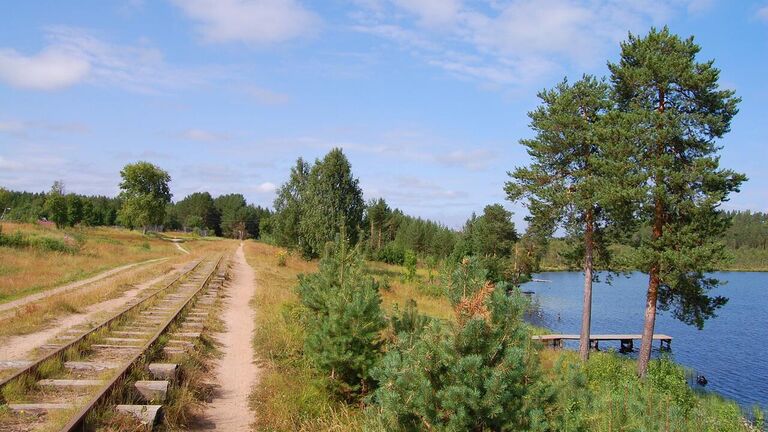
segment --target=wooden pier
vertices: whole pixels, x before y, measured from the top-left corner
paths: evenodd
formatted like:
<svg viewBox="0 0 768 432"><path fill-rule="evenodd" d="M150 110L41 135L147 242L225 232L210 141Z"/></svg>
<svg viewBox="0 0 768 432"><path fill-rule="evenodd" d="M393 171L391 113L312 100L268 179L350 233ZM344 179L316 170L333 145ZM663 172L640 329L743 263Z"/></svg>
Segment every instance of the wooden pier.
<svg viewBox="0 0 768 432"><path fill-rule="evenodd" d="M634 348L634 341L643 339L641 334L592 334L590 337L590 347L595 350L599 350L599 342L604 341L620 341L620 352L631 352ZM555 348L562 348L565 340L579 340L581 335L575 334L549 334L547 335L540 335L532 336L532 340L537 340L542 342L548 346ZM671 345L672 337L664 334L654 334L653 339L660 341L660 350L671 350Z"/></svg>

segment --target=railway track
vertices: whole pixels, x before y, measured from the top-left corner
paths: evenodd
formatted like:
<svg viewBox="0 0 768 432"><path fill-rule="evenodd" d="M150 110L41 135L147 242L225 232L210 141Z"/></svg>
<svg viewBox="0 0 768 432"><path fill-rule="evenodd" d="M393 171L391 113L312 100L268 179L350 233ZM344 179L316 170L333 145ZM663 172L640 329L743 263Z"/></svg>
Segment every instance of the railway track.
<svg viewBox="0 0 768 432"><path fill-rule="evenodd" d="M63 335L63 339L41 347L41 355L34 361L7 362L0 366L11 372L0 383L0 431L60 430L65 431L94 430L103 418L94 413L108 412L118 417L133 417L149 427L161 418L163 401L174 381L179 362L195 346L211 308L225 279L227 263L223 256L203 258L162 287L143 298L130 303L116 314L85 330ZM135 380L147 376L153 379Z"/></svg>

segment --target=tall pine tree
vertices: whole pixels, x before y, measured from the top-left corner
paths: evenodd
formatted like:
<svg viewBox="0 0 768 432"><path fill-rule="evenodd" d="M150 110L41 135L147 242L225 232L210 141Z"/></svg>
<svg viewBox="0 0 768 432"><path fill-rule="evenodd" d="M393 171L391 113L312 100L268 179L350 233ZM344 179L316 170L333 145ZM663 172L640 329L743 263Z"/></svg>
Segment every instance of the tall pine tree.
<svg viewBox="0 0 768 432"><path fill-rule="evenodd" d="M607 257L603 234L604 228L610 223L601 201L607 192L601 180L602 141L606 138L606 118L611 106L608 84L591 76L586 76L571 85L565 80L551 90L546 90L539 93L542 105L529 114L532 128L536 133L535 138L521 140L532 159L530 167L520 168L511 173L512 180L506 183L506 193L512 201L527 197L532 225L548 227L550 231L559 225L566 230L570 238L580 238L580 243L571 257L580 263L584 273L584 287L582 321L579 350L582 360L586 361L589 355L589 340L591 321L592 285L595 276L593 271L596 255Z"/></svg>
<svg viewBox="0 0 768 432"><path fill-rule="evenodd" d="M719 167L718 146L715 141L729 131L739 100L732 91L721 89L718 84L719 70L713 66L713 61L697 62L696 57L700 50L692 37L684 40L673 34L665 27L660 31L653 29L644 37L632 35L621 46L620 61L609 65L624 129L634 131L623 143L632 153L634 173L614 173L621 177L636 176L640 178L634 189L638 202L637 214L642 222L651 226L651 237L641 241L637 249L635 266L649 275L643 336L638 362L638 374L645 377L650 357L657 307L665 310L672 309L675 317L687 323L700 327L728 300L722 297L710 297L707 292L718 285L718 280L705 276L725 255L723 245L718 241L728 226L728 217L718 208L746 179L744 175Z"/></svg>

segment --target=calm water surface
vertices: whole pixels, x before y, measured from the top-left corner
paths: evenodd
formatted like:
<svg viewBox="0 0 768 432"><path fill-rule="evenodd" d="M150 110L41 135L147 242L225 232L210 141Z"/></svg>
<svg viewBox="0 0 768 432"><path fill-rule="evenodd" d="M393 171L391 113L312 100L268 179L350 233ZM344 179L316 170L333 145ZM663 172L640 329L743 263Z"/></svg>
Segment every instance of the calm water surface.
<svg viewBox="0 0 768 432"><path fill-rule="evenodd" d="M768 409L768 273L750 272L721 272L713 275L726 283L711 294L729 297L729 302L720 310L717 317L706 322L702 331L674 319L670 313L660 311L654 332L673 336L672 354L675 361L704 375L709 382L705 389L717 392L747 407L757 404ZM642 333L647 276L636 272L629 277L615 277L611 284L595 283L593 291L592 333ZM578 333L580 328L583 276L581 272L547 272L535 276L552 282L532 282L524 285L522 289L534 291L534 323L547 327L558 333ZM601 343L601 349L619 346ZM634 348L639 350L639 341ZM576 347L578 342L569 346Z"/></svg>

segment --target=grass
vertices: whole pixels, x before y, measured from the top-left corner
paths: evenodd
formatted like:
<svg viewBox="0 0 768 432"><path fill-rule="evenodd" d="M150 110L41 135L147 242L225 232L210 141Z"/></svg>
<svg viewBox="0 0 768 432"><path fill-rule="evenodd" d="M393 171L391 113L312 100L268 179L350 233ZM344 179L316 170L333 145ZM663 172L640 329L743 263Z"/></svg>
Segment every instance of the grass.
<svg viewBox="0 0 768 432"><path fill-rule="evenodd" d="M0 337L32 333L43 329L55 322L60 317L74 313L81 313L89 306L119 297L125 292L131 289L136 285L170 273L174 267L182 263L186 263L203 255L222 251L231 246L231 242L213 242L198 245L191 255L179 255L167 260L128 270L112 277L89 284L81 288L68 292L57 294L24 306L0 316ZM155 286L160 286L169 280L170 276L158 282Z"/></svg>
<svg viewBox="0 0 768 432"><path fill-rule="evenodd" d="M59 230L41 225L3 222L2 227L3 236L18 236L36 244L48 245L51 247L18 247L0 246L0 303L9 301L53 287L86 278L112 268L127 264L163 257L179 255L179 251L169 242L145 236L138 232L106 227ZM78 247L76 251L70 252L57 249L59 244L67 245L72 248Z"/></svg>
<svg viewBox="0 0 768 432"><path fill-rule="evenodd" d="M750 425L744 421L745 415L737 404L712 393L698 393L688 386L685 369L667 359L655 360L650 363L648 378L644 382L637 378L635 371L635 362L612 352L596 352L591 354L585 371L586 381L583 396L588 408L582 416L587 430L599 432L618 431L692 431L703 432L730 431L755 432L763 430L761 425ZM557 382L562 382L565 375L558 364L579 365L578 354L574 351L546 349L539 352L544 370Z"/></svg>
<svg viewBox="0 0 768 432"><path fill-rule="evenodd" d="M246 242L246 259L256 272L258 290L254 305L257 309L255 347L262 363L262 376L251 397L252 406L257 414L256 430L279 431L364 430L366 421L363 407L346 405L334 398L328 389L326 378L319 375L303 357L304 330L301 321L301 306L294 291L297 274L316 271L316 264L289 255L281 266L281 249L256 242ZM587 367L581 374L582 386L574 383L574 377L567 366L581 367L574 351L542 349L540 355L542 368L555 383L558 391L584 400L588 409L580 411L574 422L581 422L584 430L601 432L624 431L686 431L709 432L722 431L755 432L761 430L744 423L745 415L737 405L716 395L695 393L687 384L683 367L668 361L652 361L649 379L644 382L636 378L634 361L608 352L593 354ZM425 289L423 282L405 283L402 278L404 268L380 263L367 263L368 272L382 283L383 306L389 312L394 304L402 305L410 298L416 299L420 312L437 318L452 319L453 314L447 300ZM420 270L419 279L424 282L427 278L425 270ZM545 333L546 329L533 328L532 333Z"/></svg>
<svg viewBox="0 0 768 432"><path fill-rule="evenodd" d="M260 381L251 396L251 404L257 414L256 429L274 431L315 431L326 430L349 431L360 430L360 412L335 400L325 386L325 379L315 373L302 356L304 336L302 326L296 321L299 302L294 290L297 274L317 271L316 262L307 262L294 256L287 256L284 266L278 266L278 254L281 249L261 243L248 241L245 245L246 259L256 272L257 292L254 301L256 309L256 330L254 338L255 347L262 363Z"/></svg>

